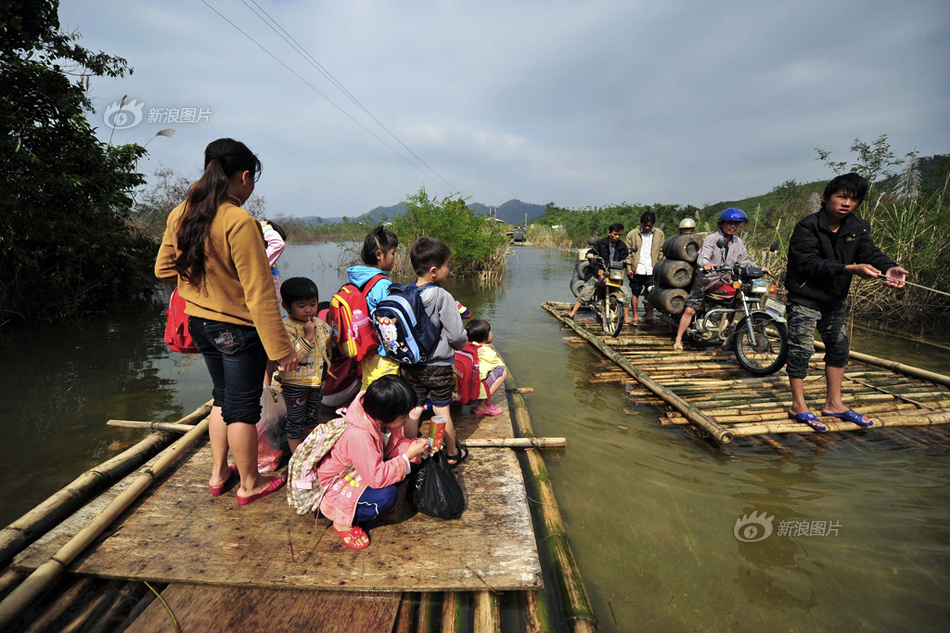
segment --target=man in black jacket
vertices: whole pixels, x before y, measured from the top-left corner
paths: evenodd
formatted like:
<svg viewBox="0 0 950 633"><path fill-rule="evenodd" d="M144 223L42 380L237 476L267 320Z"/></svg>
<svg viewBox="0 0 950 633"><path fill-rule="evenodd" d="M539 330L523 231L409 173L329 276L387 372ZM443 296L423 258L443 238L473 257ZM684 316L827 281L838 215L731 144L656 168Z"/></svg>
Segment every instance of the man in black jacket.
<svg viewBox="0 0 950 633"><path fill-rule="evenodd" d="M587 258L593 263L588 267L586 288L592 295L593 289L596 285L594 278L600 276L604 271L603 267L594 262L594 253L608 263L626 260L629 251L626 245L620 238L625 226L621 223L610 224L608 236L598 241L588 250ZM579 299L567 316L573 320L582 303ZM627 297L625 307L630 303ZM626 287L623 294L627 296ZM584 296L590 296L586 292Z"/></svg>
<svg viewBox="0 0 950 633"><path fill-rule="evenodd" d="M827 392L821 415L843 419L863 427L873 425L868 417L855 412L841 401L841 387L849 356L849 341L845 325L845 304L853 274L867 279L885 276L884 284L896 288L903 287L907 271L892 261L875 245L870 232L870 224L853 213L868 194L868 182L856 172L836 177L825 188L820 211L806 217L797 224L790 239L786 280L789 339L787 370L793 401L788 417L820 431L826 429L819 418L806 407L803 383L814 347L813 334L816 326L826 348L824 355Z"/></svg>

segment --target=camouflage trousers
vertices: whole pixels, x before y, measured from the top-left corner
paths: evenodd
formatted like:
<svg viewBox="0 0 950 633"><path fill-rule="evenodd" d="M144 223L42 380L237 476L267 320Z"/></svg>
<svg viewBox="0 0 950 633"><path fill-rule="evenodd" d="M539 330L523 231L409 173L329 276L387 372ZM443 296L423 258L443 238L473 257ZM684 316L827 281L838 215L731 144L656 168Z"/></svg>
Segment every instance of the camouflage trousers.
<svg viewBox="0 0 950 633"><path fill-rule="evenodd" d="M825 346L824 362L827 366L844 368L848 365L850 344L846 328L846 315L843 307L836 310L819 310L789 303L787 307L786 317L788 322L789 344L789 351L786 370L789 376L795 378L804 378L807 374L809 361L814 352L814 334L816 327Z"/></svg>

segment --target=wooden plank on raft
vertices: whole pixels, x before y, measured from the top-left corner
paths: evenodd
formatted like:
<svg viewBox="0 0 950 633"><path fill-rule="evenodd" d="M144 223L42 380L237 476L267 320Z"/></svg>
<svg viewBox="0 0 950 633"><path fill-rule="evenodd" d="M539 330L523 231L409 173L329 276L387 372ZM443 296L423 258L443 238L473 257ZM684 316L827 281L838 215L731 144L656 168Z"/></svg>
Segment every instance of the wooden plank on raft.
<svg viewBox="0 0 950 633"><path fill-rule="evenodd" d="M171 584L161 594L180 624L182 631L209 633L244 631L347 633L392 630L400 602L401 593L370 593L263 589L176 584ZM156 599L126 630L130 633L166 633L174 629L171 619L164 605Z"/></svg>
<svg viewBox="0 0 950 633"><path fill-rule="evenodd" d="M512 590L542 587L541 571L522 474L513 449L472 448L470 458L454 471L466 498L466 511L459 520L445 521L416 513L404 499L404 485L396 511L370 529L371 549L359 552L347 549L323 517L315 528L313 516L297 516L288 508L284 491L240 508L234 498L236 479L221 497L211 498L206 484L211 467L210 445L196 447L157 482L156 489L138 501L69 568L76 573L107 577L166 582L357 591L433 591ZM127 477L20 554L13 564L19 569L32 569L42 563L128 485ZM513 437L507 402L500 398L505 415L476 417L467 411L454 416L459 440ZM435 543L440 555L430 553Z"/></svg>

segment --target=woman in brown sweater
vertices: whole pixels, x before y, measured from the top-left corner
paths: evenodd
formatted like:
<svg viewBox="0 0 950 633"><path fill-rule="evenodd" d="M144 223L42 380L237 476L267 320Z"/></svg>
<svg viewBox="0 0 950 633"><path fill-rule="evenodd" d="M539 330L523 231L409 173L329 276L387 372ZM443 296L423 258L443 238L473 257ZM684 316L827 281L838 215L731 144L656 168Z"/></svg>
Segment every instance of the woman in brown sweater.
<svg viewBox="0 0 950 633"><path fill-rule="evenodd" d="M236 495L240 506L278 490L285 482L285 476L263 477L257 471L257 424L261 414L262 378L268 358L277 360L281 370L291 370L299 361L283 326L260 224L240 207L251 196L262 163L243 143L227 138L214 141L205 149L204 174L192 188L187 199L170 213L155 267L157 278L177 281L180 296L185 299L190 333L203 357L213 381L213 403L209 431L214 462L209 484L212 496L220 495L228 479L237 471L242 479ZM229 448L233 453L236 465L229 466L227 460Z"/></svg>

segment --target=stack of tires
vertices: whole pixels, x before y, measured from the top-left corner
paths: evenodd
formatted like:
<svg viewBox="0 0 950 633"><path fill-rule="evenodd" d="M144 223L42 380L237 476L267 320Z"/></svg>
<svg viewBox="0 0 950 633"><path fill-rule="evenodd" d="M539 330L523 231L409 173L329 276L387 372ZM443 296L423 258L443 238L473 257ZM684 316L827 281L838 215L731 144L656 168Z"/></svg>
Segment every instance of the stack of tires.
<svg viewBox="0 0 950 633"><path fill-rule="evenodd" d="M574 273L570 283L571 290L575 298L579 298L579 294L580 290L584 285L586 281L585 275L589 266L589 262L586 258L586 254L590 249L590 247L584 247L578 249L577 261L575 266Z"/></svg>
<svg viewBox="0 0 950 633"><path fill-rule="evenodd" d="M665 241L662 247L664 258L655 265L653 274L654 285L647 299L654 308L672 316L678 316L685 310L685 304L694 275L695 265L702 245L703 235L698 234L672 236Z"/></svg>

